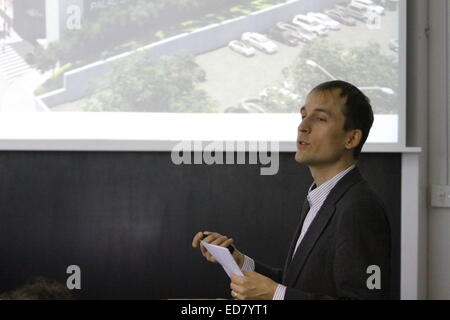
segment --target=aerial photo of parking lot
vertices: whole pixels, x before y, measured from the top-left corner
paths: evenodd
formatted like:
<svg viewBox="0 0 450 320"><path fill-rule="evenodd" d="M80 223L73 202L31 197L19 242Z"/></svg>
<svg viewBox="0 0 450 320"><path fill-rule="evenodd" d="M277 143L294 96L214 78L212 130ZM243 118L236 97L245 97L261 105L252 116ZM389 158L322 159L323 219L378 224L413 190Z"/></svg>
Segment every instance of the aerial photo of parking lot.
<svg viewBox="0 0 450 320"><path fill-rule="evenodd" d="M299 99L315 85L321 82L335 78L354 79L358 85L368 88L366 94L389 104L386 109L382 109L383 113L395 113L395 91L398 85L397 75L398 71L396 67L398 47L394 42L398 37L398 12L386 11L380 18L380 28L373 28L362 21L354 20L351 25L333 22L336 20L323 20L336 25L335 29L328 28L327 33L322 37L313 34L310 41L298 41L286 31L286 40L281 40L269 34L267 43L273 43L277 53L269 54L252 46L247 46L248 54L243 53L239 54L228 46L197 56L195 61L207 71L207 81L199 83L199 87L209 93L213 99L218 100L222 110L233 110L232 106L244 103L249 108L253 106L252 112L258 112L257 105L263 106L269 94L291 105L290 111L294 112L298 111ZM389 65L373 65L374 69L350 70L344 70L332 65L334 59L328 60L324 54L327 50L330 55L350 50L354 47L368 47L371 43L379 45L378 57L372 57L382 60L393 60ZM303 65L297 66L297 73L292 74L294 83L290 87L283 72L285 68L291 68L299 56L304 56ZM300 89L295 89L295 77L304 90L300 93ZM370 59L367 59L366 68L371 68ZM301 52L308 48L311 56ZM391 76L391 79L383 78L383 74ZM299 25L289 23L292 29ZM374 75L376 67L378 71L379 76ZM392 70L383 71L386 66ZM310 12L306 15L314 17ZM322 51L323 47L330 48ZM292 40L292 44L287 41Z"/></svg>
<svg viewBox="0 0 450 320"><path fill-rule="evenodd" d="M337 78L353 82L371 98L376 114L394 114L398 113L399 67L399 0L240 0L221 1L217 0L157 1L128 0L119 5L99 9L98 1L86 1L83 10L86 17L80 28L63 32L60 39L42 42L26 58L27 63L40 73L33 92L33 99L40 111L67 112L126 112L295 113L308 91L318 83ZM11 82L11 86L19 87L20 83L34 83L24 75Z"/></svg>

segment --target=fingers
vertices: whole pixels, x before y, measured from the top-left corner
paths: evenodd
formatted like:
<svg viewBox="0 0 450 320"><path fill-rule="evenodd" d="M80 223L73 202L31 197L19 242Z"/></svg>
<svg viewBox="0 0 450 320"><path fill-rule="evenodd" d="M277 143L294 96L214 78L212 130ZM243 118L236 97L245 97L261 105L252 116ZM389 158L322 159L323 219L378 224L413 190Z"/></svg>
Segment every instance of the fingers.
<svg viewBox="0 0 450 320"><path fill-rule="evenodd" d="M233 239L229 238L225 236L222 236L210 243L214 245L226 247L232 243L233 243Z"/></svg>
<svg viewBox="0 0 450 320"><path fill-rule="evenodd" d="M239 284L239 285L243 284L244 278L244 277L237 275L233 273L232 275L231 273L231 279L232 283Z"/></svg>
<svg viewBox="0 0 450 320"><path fill-rule="evenodd" d="M271 279L267 277L256 272L244 272L244 277L233 274L231 276L231 280L230 287L232 290L232 295L235 299L244 300L271 300L275 294L278 284Z"/></svg>
<svg viewBox="0 0 450 320"><path fill-rule="evenodd" d="M205 241L207 243L219 246L228 247L235 241L232 239L215 232L203 231L205 232L200 232L196 233L192 241L192 246L195 248L199 248L204 258L213 263L217 263L216 259L201 245L201 241Z"/></svg>
<svg viewBox="0 0 450 320"><path fill-rule="evenodd" d="M204 241L211 244L221 246L225 246L233 239L229 239L225 236L223 236L217 233L207 233L207 236L202 240ZM209 261L213 263L217 263L217 261L207 250L207 249L202 246L201 245L201 250L204 257Z"/></svg>
<svg viewBox="0 0 450 320"><path fill-rule="evenodd" d="M236 299L240 300L244 300L245 299L242 293L244 289L244 288L234 283L232 283L230 284L231 292L231 296Z"/></svg>
<svg viewBox="0 0 450 320"><path fill-rule="evenodd" d="M200 244L200 242L203 238L203 234L202 232L198 232L194 237L192 241L192 245L194 248L198 248Z"/></svg>
<svg viewBox="0 0 450 320"><path fill-rule="evenodd" d="M225 241L220 245L224 247L228 247L235 242L234 241L234 240L230 238L230 239L225 240Z"/></svg>
<svg viewBox="0 0 450 320"><path fill-rule="evenodd" d="M231 295L234 299L239 300L244 300L239 294L232 290L231 293Z"/></svg>
<svg viewBox="0 0 450 320"><path fill-rule="evenodd" d="M243 288L239 285L233 282L231 282L230 285L230 287L234 292L239 293L241 292Z"/></svg>
<svg viewBox="0 0 450 320"><path fill-rule="evenodd" d="M197 248L201 247L200 243L202 242L200 241L205 241L207 243L220 246L225 246L225 247L233 243L233 239L229 239L229 238L218 233L206 231L202 232L198 232L194 237L192 243L193 248Z"/></svg>

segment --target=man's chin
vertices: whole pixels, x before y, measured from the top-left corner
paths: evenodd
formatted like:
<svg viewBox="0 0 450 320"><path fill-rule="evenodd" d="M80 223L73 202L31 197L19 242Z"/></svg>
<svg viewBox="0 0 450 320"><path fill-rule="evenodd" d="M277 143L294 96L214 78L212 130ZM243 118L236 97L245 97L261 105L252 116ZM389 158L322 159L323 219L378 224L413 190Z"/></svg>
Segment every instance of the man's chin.
<svg viewBox="0 0 450 320"><path fill-rule="evenodd" d="M297 151L295 155L295 161L301 164L306 164L306 160L304 155L300 152L302 151Z"/></svg>
<svg viewBox="0 0 450 320"><path fill-rule="evenodd" d="M302 164L308 166L313 164L314 163L314 159L310 159L312 158L307 156L309 155L304 153L306 152L299 150L298 149L295 155L295 161L300 164Z"/></svg>

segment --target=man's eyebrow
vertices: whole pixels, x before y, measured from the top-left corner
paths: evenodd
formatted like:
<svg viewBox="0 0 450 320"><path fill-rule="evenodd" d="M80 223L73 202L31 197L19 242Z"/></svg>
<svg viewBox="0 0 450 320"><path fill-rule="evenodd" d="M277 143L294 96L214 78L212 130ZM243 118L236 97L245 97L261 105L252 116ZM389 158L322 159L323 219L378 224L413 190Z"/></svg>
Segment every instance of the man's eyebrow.
<svg viewBox="0 0 450 320"><path fill-rule="evenodd" d="M312 111L317 112L322 112L330 116L331 116L331 112L328 110L320 108L317 108Z"/></svg>
<svg viewBox="0 0 450 320"><path fill-rule="evenodd" d="M321 112L326 114L330 116L332 115L330 111L325 109L319 108L317 108L312 111L314 112ZM304 105L300 110L301 113L306 112L306 108Z"/></svg>

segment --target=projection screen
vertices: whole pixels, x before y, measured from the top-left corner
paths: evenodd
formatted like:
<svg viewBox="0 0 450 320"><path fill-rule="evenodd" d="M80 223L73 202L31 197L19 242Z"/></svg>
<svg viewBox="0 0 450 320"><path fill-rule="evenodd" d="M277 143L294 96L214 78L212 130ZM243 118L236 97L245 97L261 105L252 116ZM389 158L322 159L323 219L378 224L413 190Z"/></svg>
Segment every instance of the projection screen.
<svg viewBox="0 0 450 320"><path fill-rule="evenodd" d="M214 141L276 141L281 143L281 151L294 151L298 125L301 120L299 112L308 92L319 83L334 79L340 79L356 84L371 100L375 115L375 122L368 140L368 148L405 147L406 26L406 1L398 0L252 0L192 0L188 1L94 0L0 0L0 150L170 150L176 142L183 140Z"/></svg>

